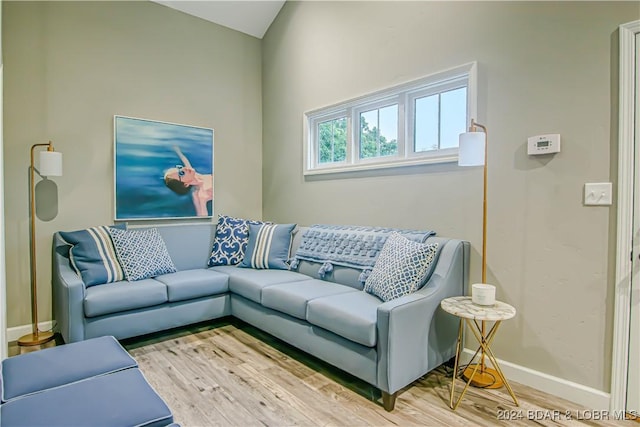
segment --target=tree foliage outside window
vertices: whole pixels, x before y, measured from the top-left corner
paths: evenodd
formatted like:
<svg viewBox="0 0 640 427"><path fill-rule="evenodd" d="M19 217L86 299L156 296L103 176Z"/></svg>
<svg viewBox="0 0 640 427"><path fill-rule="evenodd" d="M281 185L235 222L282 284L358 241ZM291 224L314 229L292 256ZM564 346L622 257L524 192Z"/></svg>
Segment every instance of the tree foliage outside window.
<svg viewBox="0 0 640 427"><path fill-rule="evenodd" d="M346 117L323 122L319 124L319 163L343 162L346 160L347 138L347 122Z"/></svg>
<svg viewBox="0 0 640 427"><path fill-rule="evenodd" d="M375 125L371 126L367 121L365 115L361 113L360 118L360 157L361 159L389 156L398 154L398 147L397 138L389 139L380 131L380 127Z"/></svg>

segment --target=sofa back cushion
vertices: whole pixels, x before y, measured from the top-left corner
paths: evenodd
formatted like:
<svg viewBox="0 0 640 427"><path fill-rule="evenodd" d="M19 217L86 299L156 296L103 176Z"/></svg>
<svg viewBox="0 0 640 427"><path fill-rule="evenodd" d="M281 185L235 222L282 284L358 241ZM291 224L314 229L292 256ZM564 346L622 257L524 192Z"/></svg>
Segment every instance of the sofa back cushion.
<svg viewBox="0 0 640 427"><path fill-rule="evenodd" d="M327 272L322 280L349 286L359 290L363 290L363 284L359 279L362 270L336 265L331 272ZM316 279L320 279L318 272L323 263L301 260L296 271ZM293 236L291 254L295 254L301 242L303 236L308 227L298 227Z"/></svg>
<svg viewBox="0 0 640 427"><path fill-rule="evenodd" d="M325 273L324 277L320 279L319 271L322 266L322 263L312 262L303 260L299 262L298 267L295 271L306 275L313 278L348 286L358 290L363 290L363 284L360 280L361 270L349 267L339 266L333 266L333 271Z"/></svg>
<svg viewBox="0 0 640 427"><path fill-rule="evenodd" d="M156 226L165 243L170 256L175 266L178 271L195 269L200 268L206 268L211 251L212 244L216 229L216 225L208 222L206 223L170 225L166 226Z"/></svg>

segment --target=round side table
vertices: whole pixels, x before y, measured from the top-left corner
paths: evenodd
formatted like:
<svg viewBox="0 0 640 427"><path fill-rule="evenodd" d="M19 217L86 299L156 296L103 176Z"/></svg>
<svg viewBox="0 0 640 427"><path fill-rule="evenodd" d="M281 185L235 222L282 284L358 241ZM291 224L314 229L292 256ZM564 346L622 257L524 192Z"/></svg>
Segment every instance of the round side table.
<svg viewBox="0 0 640 427"><path fill-rule="evenodd" d="M500 380L504 383L515 404L520 406L493 353L490 346L502 321L513 318L516 314L516 309L510 305L499 301L490 306L485 306L474 304L470 296L449 297L440 302L443 310L460 318L455 360L451 389L450 406L454 411L464 396L469 386L477 375L483 376L488 368L485 367L485 356L489 359ZM458 399L454 402L455 383L458 375L459 361L462 350L462 343L463 331L465 321L480 345L471 360L472 363L479 355L480 362L469 366L465 372L467 379L466 383ZM493 326L485 333L484 322L494 322Z"/></svg>

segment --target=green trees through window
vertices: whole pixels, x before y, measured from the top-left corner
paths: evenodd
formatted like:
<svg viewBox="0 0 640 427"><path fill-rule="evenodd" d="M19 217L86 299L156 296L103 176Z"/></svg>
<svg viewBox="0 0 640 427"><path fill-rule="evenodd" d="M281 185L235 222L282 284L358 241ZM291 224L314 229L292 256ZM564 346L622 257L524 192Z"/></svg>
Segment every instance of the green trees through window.
<svg viewBox="0 0 640 427"><path fill-rule="evenodd" d="M360 159L397 155L398 153L397 132L398 128L398 105L396 104L382 108L360 113Z"/></svg>
<svg viewBox="0 0 640 427"><path fill-rule="evenodd" d="M347 138L347 122L346 117L323 122L319 124L319 163L324 163L343 162L346 160Z"/></svg>

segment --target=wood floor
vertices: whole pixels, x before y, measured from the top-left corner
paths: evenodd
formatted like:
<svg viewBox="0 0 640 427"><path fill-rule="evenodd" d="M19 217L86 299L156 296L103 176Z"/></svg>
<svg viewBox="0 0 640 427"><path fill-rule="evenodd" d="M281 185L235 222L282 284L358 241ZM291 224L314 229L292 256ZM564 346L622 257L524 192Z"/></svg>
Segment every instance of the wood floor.
<svg viewBox="0 0 640 427"><path fill-rule="evenodd" d="M145 376L174 412L176 422L184 426L394 426L541 425L637 425L628 421L615 421L611 415L609 421L593 421L594 413L572 403L513 382L512 386L520 402L520 408L514 405L505 389L492 390L471 388L455 413L448 407L452 368L443 366L421 378L400 392L393 412L386 412L381 406L379 393L371 386L240 321L226 319L217 322L122 342L137 361Z"/></svg>

